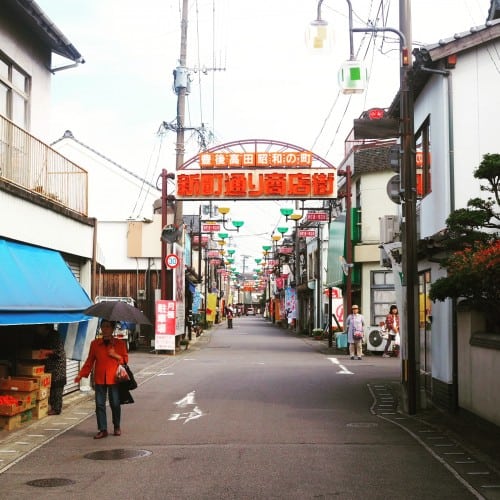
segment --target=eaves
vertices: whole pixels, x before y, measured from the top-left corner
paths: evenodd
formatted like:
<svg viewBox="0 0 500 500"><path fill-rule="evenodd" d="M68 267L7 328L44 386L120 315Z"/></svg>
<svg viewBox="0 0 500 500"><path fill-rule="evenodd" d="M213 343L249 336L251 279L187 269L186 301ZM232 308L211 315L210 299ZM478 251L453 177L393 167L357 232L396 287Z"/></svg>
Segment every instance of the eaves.
<svg viewBox="0 0 500 500"><path fill-rule="evenodd" d="M7 11L10 15L21 23L43 43L49 47L51 51L59 55L75 62L84 62L80 53L57 27L40 8L34 0L2 0L2 10Z"/></svg>
<svg viewBox="0 0 500 500"><path fill-rule="evenodd" d="M433 74L421 68L444 70L446 58L450 56L459 54L469 50L478 48L487 43L500 39L500 19L495 19L487 22L485 25L474 27L467 31L455 34L451 37L439 40L437 43L427 45L418 49L414 49L415 61L413 65L412 86L415 100L417 98ZM387 114L392 117L399 117L400 113L400 92L398 92L392 102Z"/></svg>

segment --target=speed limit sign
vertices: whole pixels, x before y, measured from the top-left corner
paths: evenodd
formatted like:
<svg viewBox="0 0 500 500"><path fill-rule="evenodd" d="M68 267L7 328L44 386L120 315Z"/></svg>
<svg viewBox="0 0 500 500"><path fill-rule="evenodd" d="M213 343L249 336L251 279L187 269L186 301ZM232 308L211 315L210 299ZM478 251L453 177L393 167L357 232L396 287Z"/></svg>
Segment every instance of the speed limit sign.
<svg viewBox="0 0 500 500"><path fill-rule="evenodd" d="M177 267L179 263L179 259L177 255L173 254L170 254L165 257L165 264L167 268L172 269Z"/></svg>

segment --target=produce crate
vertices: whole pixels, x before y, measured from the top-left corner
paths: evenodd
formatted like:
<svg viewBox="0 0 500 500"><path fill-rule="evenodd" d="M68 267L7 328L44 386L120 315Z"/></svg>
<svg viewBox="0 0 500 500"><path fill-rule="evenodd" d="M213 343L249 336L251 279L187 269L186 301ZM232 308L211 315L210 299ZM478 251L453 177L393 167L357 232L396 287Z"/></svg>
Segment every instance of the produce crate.
<svg viewBox="0 0 500 500"><path fill-rule="evenodd" d="M21 408L20 412L25 410L30 409L35 406L36 402L36 398L37 390L29 392L19 391L0 391L0 395L6 395L17 398L18 404Z"/></svg>
<svg viewBox="0 0 500 500"><path fill-rule="evenodd" d="M31 409L27 410L23 411L25 412L20 413L21 420L21 424L25 423L32 420L33 416L33 410Z"/></svg>
<svg viewBox="0 0 500 500"><path fill-rule="evenodd" d="M5 416L12 416L17 414L21 412L26 409L22 401L18 399L12 402L3 402L0 396L0 415Z"/></svg>
<svg viewBox="0 0 500 500"><path fill-rule="evenodd" d="M45 399L49 397L50 389L50 387L40 387L36 393L36 400L39 401Z"/></svg>
<svg viewBox="0 0 500 500"><path fill-rule="evenodd" d="M41 375L45 373L45 366L42 364L36 364L24 362L18 362L16 366L16 374L23 376L37 376Z"/></svg>
<svg viewBox="0 0 500 500"><path fill-rule="evenodd" d="M20 427L21 425L21 414L16 414L18 415L10 416L0 416L0 429L11 431L16 429Z"/></svg>
<svg viewBox="0 0 500 500"><path fill-rule="evenodd" d="M23 349L25 350L20 350L18 353L18 358L20 359L35 360L42 360L48 358L47 349L29 350Z"/></svg>
<svg viewBox="0 0 500 500"><path fill-rule="evenodd" d="M48 411L49 407L48 399L44 399L40 401L37 401L33 409L32 408L32 413L33 419L40 419L45 417L48 415Z"/></svg>
<svg viewBox="0 0 500 500"><path fill-rule="evenodd" d="M9 377L0 379L0 390L5 391L23 391L27 392L31 391L35 391L39 389L39 382L37 378L31 377Z"/></svg>
<svg viewBox="0 0 500 500"><path fill-rule="evenodd" d="M49 373L44 373L39 375L38 375L34 378L37 378L39 386L40 389L45 388L50 388L51 384L51 374Z"/></svg>

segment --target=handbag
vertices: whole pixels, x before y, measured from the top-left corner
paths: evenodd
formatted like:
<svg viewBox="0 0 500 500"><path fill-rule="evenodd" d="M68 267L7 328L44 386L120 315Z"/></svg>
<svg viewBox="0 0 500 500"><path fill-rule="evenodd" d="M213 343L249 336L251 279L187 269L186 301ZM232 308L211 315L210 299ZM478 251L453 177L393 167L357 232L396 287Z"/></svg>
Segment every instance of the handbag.
<svg viewBox="0 0 500 500"><path fill-rule="evenodd" d="M361 331L355 331L354 330L353 335L354 340L359 340L363 339L364 335L365 334Z"/></svg>
<svg viewBox="0 0 500 500"><path fill-rule="evenodd" d="M128 390L133 390L137 388L138 386L133 373L129 366L126 363L122 365L125 369L127 373L128 377L127 386Z"/></svg>

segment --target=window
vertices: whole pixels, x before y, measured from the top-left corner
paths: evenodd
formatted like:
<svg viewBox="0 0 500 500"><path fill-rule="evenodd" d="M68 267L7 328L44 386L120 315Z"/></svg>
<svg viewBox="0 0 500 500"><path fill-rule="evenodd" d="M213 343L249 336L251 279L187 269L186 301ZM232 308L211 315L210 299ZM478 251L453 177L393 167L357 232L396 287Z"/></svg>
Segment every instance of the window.
<svg viewBox="0 0 500 500"><path fill-rule="evenodd" d="M421 198L425 196L431 192L431 158L430 135L430 118L428 117L416 134L416 169L417 177L416 181L417 195Z"/></svg>
<svg viewBox="0 0 500 500"><path fill-rule="evenodd" d="M30 85L30 77L25 73L11 61L0 52L0 113L11 120L17 125L26 129L28 128Z"/></svg>
<svg viewBox="0 0 500 500"><path fill-rule="evenodd" d="M386 317L392 304L396 304L396 296L394 286L394 276L392 271L379 270L381 271L371 271L371 325L378 325L385 320Z"/></svg>

